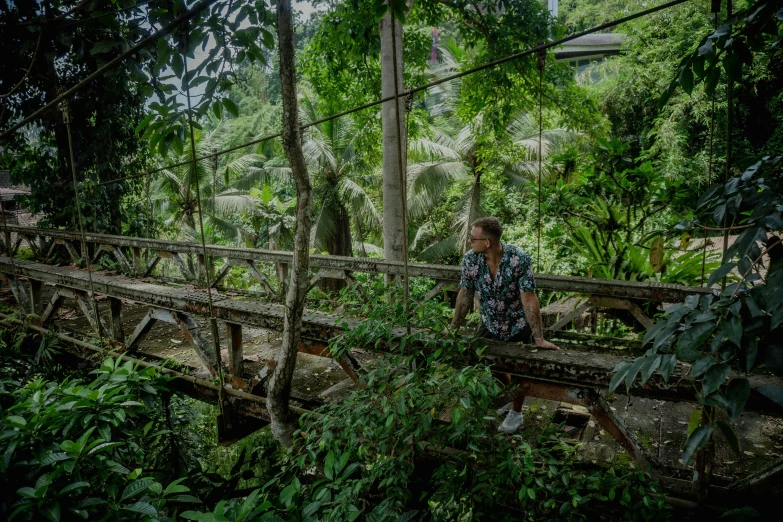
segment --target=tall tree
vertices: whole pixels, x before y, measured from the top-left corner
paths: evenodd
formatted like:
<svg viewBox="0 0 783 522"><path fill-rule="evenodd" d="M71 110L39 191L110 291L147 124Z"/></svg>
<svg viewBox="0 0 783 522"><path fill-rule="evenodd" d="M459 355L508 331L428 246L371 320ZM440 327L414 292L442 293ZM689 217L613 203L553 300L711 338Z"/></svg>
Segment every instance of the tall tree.
<svg viewBox="0 0 783 522"><path fill-rule="evenodd" d="M383 222L384 258L391 261L402 261L405 250L405 231L404 200L405 196L404 171L407 161L407 133L405 123L405 110L404 97L382 104L383 184ZM403 77L403 13L409 10L413 0L388 0L389 10L380 21L381 95L384 99L404 92Z"/></svg>
<svg viewBox="0 0 783 522"><path fill-rule="evenodd" d="M282 141L296 185L297 198L296 229L294 237L294 248L291 273L285 303L284 330L281 348L276 357L276 366L268 389L267 406L271 419L271 428L275 439L287 446L291 445L295 425L289 406L291 383L296 362L304 308L304 301L309 285L309 246L312 200L312 185L302 149L298 112L293 25L290 0L281 0L277 6L278 22L277 26L280 63L280 76L282 107Z"/></svg>

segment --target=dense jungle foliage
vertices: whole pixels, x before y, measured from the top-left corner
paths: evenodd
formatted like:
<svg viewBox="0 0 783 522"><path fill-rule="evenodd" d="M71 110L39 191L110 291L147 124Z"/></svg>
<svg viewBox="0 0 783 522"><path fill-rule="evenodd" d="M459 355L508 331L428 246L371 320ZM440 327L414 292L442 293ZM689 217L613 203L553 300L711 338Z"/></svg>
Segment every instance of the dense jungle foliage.
<svg viewBox="0 0 783 522"><path fill-rule="evenodd" d="M648 332L617 318L598 322L598 333L641 339L644 349L615 370L611 391L646 382L658 372L667 382L676 362L687 362L701 404L682 451L686 465L719 434L739 453L735 429L748 397L750 371L783 374L783 246L783 61L781 57L783 6L779 0L741 0L712 14L710 1L693 0L611 28L622 40L622 52L573 64L554 55L531 56L433 87L406 98L407 159L407 234L411 261L458 264L475 217L494 215L504 223L504 241L529 251L541 273L713 287L715 295L645 312L658 321ZM677 516L665 502L664 490L627 461L587 466L553 426L506 438L495 433L494 399L503 391L481 359L481 347L449 330L450 304L423 299L435 282L414 280L410 306L415 333L392 339L391 328L407 321L401 299L384 299L399 289L362 276L351 290L323 284L310 290L308 306L363 319L358 328L332 341L331 350L385 346L359 387L345 400L326 405L303 419L291 450L281 449L265 429L226 449L216 444L215 409L175 394L166 375L118 358L98 357L92 367L72 371L57 341L3 329L0 371L0 514L14 520L390 520L667 520ZM78 229L69 158L73 147L84 226L90 231L291 251L297 204L291 169L277 135L282 115L274 7L263 1L235 0L212 5L192 19L188 30L173 31L70 100L70 127L52 112L0 144L0 167L32 190L19 203L38 215L38 225ZM2 3L0 25L4 47L18 49L0 63L0 121L5 129L181 14L193 1L112 2L51 1ZM484 11L465 1L414 1L396 11L404 20L404 85L416 87L551 40L661 4L660 0L563 0L556 20L539 0L491 0ZM311 253L372 257L383 256L382 137L380 109L372 108L310 126L302 132L303 151L314 189ZM295 19L300 121L308 124L378 98L382 74L378 22L387 7L377 0L315 0ZM223 284L238 291L259 288L247 271L231 270ZM279 298L285 291L285 266L264 268ZM759 392L783 405L783 386L767 386ZM187 125L187 93L192 95L195 132ZM732 246L704 250L705 242L723 243L728 229ZM157 275L171 276L171 266L163 261ZM542 306L562 296L541 294ZM184 163L198 156L195 170Z"/></svg>

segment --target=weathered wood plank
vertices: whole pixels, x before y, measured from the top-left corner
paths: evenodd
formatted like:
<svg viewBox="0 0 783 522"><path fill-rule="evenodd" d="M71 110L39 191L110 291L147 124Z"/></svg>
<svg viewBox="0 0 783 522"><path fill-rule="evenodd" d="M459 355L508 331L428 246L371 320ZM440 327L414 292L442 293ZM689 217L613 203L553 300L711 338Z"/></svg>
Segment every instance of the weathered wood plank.
<svg viewBox="0 0 783 522"><path fill-rule="evenodd" d="M643 283L546 274L535 274L539 288L543 289L612 297L651 300L665 302L680 302L688 295L712 293L710 289L660 283ZM199 243L179 242L90 233L86 233L86 240L91 243L132 248L148 248L160 253L203 254L202 247ZM309 262L313 268L329 268L338 270L399 275L404 273L403 263L374 259L317 255L312 255ZM293 253L284 251L207 245L208 256L251 260L258 262L291 263ZM408 263L410 277L426 277L447 282L458 282L460 278L460 266ZM75 232L12 225L8 225L9 232L39 235L61 241L80 241L80 235Z"/></svg>

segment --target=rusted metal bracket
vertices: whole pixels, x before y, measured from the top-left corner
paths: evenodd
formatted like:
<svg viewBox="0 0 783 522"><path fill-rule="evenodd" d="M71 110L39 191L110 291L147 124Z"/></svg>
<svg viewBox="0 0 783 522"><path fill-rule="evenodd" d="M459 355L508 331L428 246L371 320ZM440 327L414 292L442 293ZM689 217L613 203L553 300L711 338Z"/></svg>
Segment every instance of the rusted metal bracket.
<svg viewBox="0 0 783 522"><path fill-rule="evenodd" d="M202 334L197 323L191 316L183 313L157 308L151 308L142 319L135 329L125 346L126 351L131 353L136 351L140 343L147 335L156 322L160 321L178 326L184 338L195 350L204 365L213 376L217 376L217 359L211 344Z"/></svg>
<svg viewBox="0 0 783 522"><path fill-rule="evenodd" d="M657 458L653 456L625 426L621 419L616 416L599 392L593 389L589 388L523 378L520 382L520 389L525 395L558 402L564 402L585 407L602 427L625 449L634 460L644 467L652 467L653 471L660 466Z"/></svg>

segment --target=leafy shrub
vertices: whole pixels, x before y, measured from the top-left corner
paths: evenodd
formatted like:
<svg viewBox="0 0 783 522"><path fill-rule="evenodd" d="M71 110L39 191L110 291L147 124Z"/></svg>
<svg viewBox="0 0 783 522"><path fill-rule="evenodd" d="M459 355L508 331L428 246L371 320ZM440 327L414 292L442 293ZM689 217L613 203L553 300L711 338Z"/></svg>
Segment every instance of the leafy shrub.
<svg viewBox="0 0 783 522"><path fill-rule="evenodd" d="M161 420L161 393L165 388L166 379L153 368L138 369L130 362L108 358L93 373L95 379L88 383L67 379L59 384L37 378L22 385L17 381L5 381L4 394L10 393L13 403L2 415L0 422L0 479L3 483L1 511L11 520L49 520L53 522L77 518L93 520L145 520L163 515L165 504L178 502L193 503L199 500L186 494L189 490L177 480L165 487L143 470L154 462L155 450L165 433Z"/></svg>

